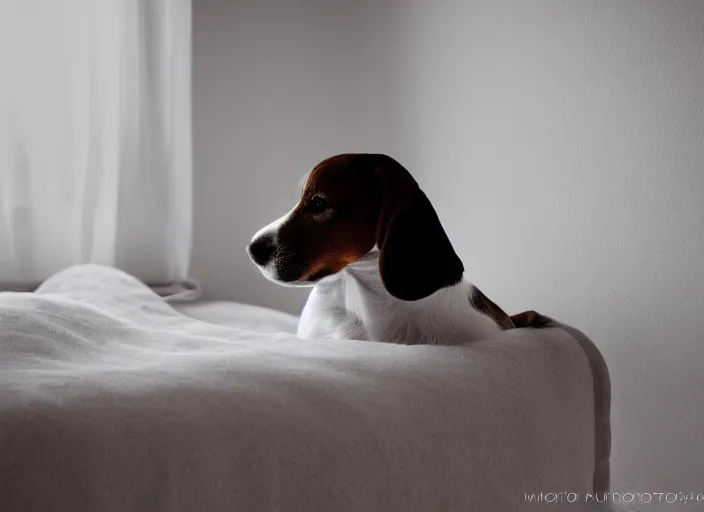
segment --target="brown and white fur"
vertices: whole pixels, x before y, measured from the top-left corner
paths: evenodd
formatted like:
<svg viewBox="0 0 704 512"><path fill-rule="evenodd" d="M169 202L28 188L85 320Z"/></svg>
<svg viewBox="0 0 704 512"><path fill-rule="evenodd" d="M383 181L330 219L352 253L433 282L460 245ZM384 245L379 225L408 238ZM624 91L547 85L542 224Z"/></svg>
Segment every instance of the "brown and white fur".
<svg viewBox="0 0 704 512"><path fill-rule="evenodd" d="M464 277L464 267L454 250L430 202L408 171L392 158L377 154L342 154L324 160L308 174L299 202L290 212L258 231L248 246L248 254L262 274L274 282L288 286L313 286L299 323L298 336L305 338L351 339L413 344L461 344L480 339L497 331L519 327L542 327L551 324L549 319L530 310L510 317Z"/></svg>

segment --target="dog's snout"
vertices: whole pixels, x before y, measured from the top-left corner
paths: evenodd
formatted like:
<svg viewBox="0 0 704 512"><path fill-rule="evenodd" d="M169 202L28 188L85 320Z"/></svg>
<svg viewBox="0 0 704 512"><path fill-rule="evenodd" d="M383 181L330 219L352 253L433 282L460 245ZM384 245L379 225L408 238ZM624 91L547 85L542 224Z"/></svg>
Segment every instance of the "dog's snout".
<svg viewBox="0 0 704 512"><path fill-rule="evenodd" d="M273 236L269 235L263 235L252 241L248 246L248 251L252 260L258 265L266 265L272 258L276 248Z"/></svg>

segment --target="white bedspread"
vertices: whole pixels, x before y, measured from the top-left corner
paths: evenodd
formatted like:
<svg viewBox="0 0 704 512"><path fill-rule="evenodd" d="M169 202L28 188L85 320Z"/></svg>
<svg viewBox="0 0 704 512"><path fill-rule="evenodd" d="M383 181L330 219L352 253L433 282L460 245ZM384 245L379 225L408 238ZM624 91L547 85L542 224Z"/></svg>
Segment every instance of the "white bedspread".
<svg viewBox="0 0 704 512"><path fill-rule="evenodd" d="M595 468L595 419L592 376L586 354L572 336L562 329L516 330L464 347L408 346L352 341L301 340L288 333L256 333L200 321L180 314L134 278L115 270L89 265L71 268L51 278L34 294L0 293L0 509L4 511L108 512L113 511L327 511L496 511L565 510L565 505L527 504L524 494L554 491L592 492Z"/></svg>

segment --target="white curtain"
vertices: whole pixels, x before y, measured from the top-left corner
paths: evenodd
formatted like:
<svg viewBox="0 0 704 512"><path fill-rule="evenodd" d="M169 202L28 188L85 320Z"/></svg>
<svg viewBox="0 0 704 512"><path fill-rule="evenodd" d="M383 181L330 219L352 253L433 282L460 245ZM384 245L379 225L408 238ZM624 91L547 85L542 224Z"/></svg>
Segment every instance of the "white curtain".
<svg viewBox="0 0 704 512"><path fill-rule="evenodd" d="M192 173L190 99L191 17L190 0L0 0L0 287L20 283L35 283L72 264L90 262L120 267L149 284L173 284L187 280L191 243Z"/></svg>

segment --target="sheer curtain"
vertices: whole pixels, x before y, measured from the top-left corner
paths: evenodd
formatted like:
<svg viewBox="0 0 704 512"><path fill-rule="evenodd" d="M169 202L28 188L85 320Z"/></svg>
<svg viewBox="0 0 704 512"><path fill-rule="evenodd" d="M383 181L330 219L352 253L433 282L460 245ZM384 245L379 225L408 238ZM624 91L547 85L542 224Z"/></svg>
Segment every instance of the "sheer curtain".
<svg viewBox="0 0 704 512"><path fill-rule="evenodd" d="M0 8L0 227L0 286L35 284L59 270L76 263L91 262L119 267L150 284L186 283L191 249L192 171L190 101L191 13L190 0L2 0Z"/></svg>

